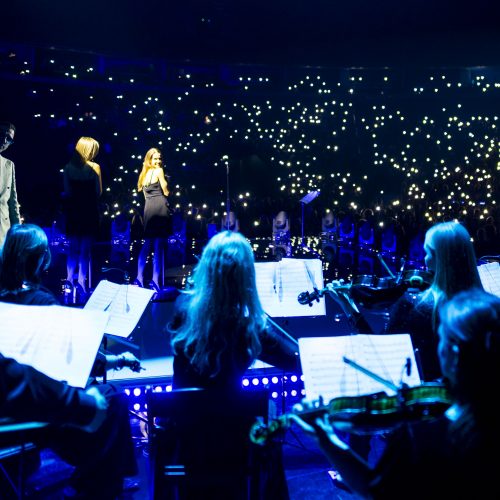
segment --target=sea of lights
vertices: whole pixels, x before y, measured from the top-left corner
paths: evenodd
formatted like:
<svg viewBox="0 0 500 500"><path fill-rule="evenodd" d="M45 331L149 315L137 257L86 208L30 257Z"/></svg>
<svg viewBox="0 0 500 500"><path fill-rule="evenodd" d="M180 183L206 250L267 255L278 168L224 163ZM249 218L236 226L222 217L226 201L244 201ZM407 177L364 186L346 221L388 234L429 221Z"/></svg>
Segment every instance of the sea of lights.
<svg viewBox="0 0 500 500"><path fill-rule="evenodd" d="M124 213L129 217L142 210L143 197L135 188L145 151L154 145L163 149L171 190L171 205L188 221L191 232L201 231L213 220L219 224L226 210L228 179L230 186L231 207L237 214L242 232L250 237L267 236L268 220L281 208L299 216L301 198L310 191L320 190L321 196L313 203L315 213L323 214L331 210L356 212L364 207L381 208L403 219L406 213L416 214L427 224L448 218L465 218L475 212L480 221L497 212L499 158L498 115L500 91L500 71L494 68L433 68L414 70L383 68L287 68L217 65L170 65L163 61L127 61L89 54L27 48L10 51L9 64L2 71L2 84L16 106L14 118L23 124L17 133L32 137L42 129L50 132L50 140L43 155L33 148L33 162L60 186L61 169L79 135L93 135L103 146L99 158L104 175L103 218L111 220ZM20 204L31 221L41 217L39 206L30 196ZM57 213L55 197L47 202ZM291 232L299 234L297 222Z"/></svg>

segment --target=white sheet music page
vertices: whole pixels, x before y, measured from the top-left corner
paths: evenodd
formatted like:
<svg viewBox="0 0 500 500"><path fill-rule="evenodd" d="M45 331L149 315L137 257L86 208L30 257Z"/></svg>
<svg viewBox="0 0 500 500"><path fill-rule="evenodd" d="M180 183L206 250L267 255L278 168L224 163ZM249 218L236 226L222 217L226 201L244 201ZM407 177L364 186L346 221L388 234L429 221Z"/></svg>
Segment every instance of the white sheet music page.
<svg viewBox="0 0 500 500"><path fill-rule="evenodd" d="M490 293L500 297L500 262L492 262L490 263L484 264L477 267L481 282L485 290Z"/></svg>
<svg viewBox="0 0 500 500"><path fill-rule="evenodd" d="M0 351L4 356L13 358L19 362L33 367L50 377L77 387L85 387L88 378L104 333L104 329L108 319L108 313L100 311L86 311L82 309L59 306L30 306L0 303Z"/></svg>
<svg viewBox="0 0 500 500"><path fill-rule="evenodd" d="M386 380L399 387L403 382L412 387L421 384L416 363L410 335L406 334L370 335L353 334L344 336L299 338L299 349L304 379L306 399L315 400L322 396L325 402L341 396L356 396L370 394L382 391L393 396L394 391L344 362L344 356ZM407 375L405 367L407 363L407 358L410 358L411 374Z"/></svg>
<svg viewBox="0 0 500 500"><path fill-rule="evenodd" d="M323 278L322 263L320 259L302 259L285 258L276 262L263 262L255 263L256 277L258 294L265 312L272 317L315 316L326 315L324 297L319 298L319 302L315 301L309 306L298 303L298 295L307 291L311 292L316 288L320 290L324 287Z"/></svg>
<svg viewBox="0 0 500 500"><path fill-rule="evenodd" d="M122 285L106 280L101 280L84 307L85 310L90 310L105 311L109 312L109 321L105 328L105 333L114 335L119 337L126 338L132 333L143 313L145 309L155 292L152 290L130 285Z"/></svg>

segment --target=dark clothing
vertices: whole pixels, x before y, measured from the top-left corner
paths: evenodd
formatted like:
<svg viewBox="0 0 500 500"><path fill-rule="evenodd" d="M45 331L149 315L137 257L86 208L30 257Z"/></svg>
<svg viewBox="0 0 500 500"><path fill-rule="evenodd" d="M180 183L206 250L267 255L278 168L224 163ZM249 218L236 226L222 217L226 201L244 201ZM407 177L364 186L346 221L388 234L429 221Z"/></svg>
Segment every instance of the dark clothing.
<svg viewBox="0 0 500 500"><path fill-rule="evenodd" d="M66 197L63 204L63 208L66 219L66 235L70 236L91 237L96 238L99 233L99 207L98 202L100 190L99 177L92 167L87 164L77 164L70 162L64 168L64 177L65 193Z"/></svg>
<svg viewBox="0 0 500 500"><path fill-rule="evenodd" d="M0 302L10 303L24 305L60 305L59 301L54 296L50 291L42 286L38 288L30 288L19 290L15 292L7 291L0 292Z"/></svg>
<svg viewBox="0 0 500 500"><path fill-rule="evenodd" d="M144 216L144 238L166 238L171 234L172 224L168 202L166 197L163 192L159 181L143 187L143 191L145 199Z"/></svg>
<svg viewBox="0 0 500 500"><path fill-rule="evenodd" d="M86 494L85 498L113 498L121 491L123 478L137 474L137 467L128 411L128 398L120 389L110 384L96 384L97 389L106 397L109 404L105 420L98 430L92 433L88 433L77 429L66 427L51 428L45 439L41 439L40 445L49 447L53 450L65 461L77 467L73 479L73 483L78 490Z"/></svg>
<svg viewBox="0 0 500 500"><path fill-rule="evenodd" d="M232 352L226 351L221 354L220 364L221 368L217 376L211 377L199 373L193 366L183 352L174 353L174 363L173 386L177 388L192 387L209 388L236 389L240 387L241 378L248 369L254 360L250 358L246 346L242 341L241 345L236 346ZM287 339L269 324L267 329L261 333L260 338L262 345L262 350L259 359L278 368L288 371L300 371L300 359L298 355L298 343L293 339ZM176 300L173 318L169 326L170 331L176 331L183 323L189 298L188 294L180 294ZM233 327L230 323L225 325L221 324L214 327L224 328L228 331ZM238 338L243 339L243 332Z"/></svg>
<svg viewBox="0 0 500 500"><path fill-rule="evenodd" d="M422 293L416 293L406 292L390 309L390 317L389 322L385 329L385 333L409 333L411 337L412 342L416 355L417 363L421 363L421 377L423 381L428 382L438 379L442 376L437 352L438 340L437 332L434 331L432 321L434 303L432 297L422 302L421 299Z"/></svg>
<svg viewBox="0 0 500 500"><path fill-rule="evenodd" d="M51 423L34 441L41 447L50 447L65 461L77 467L76 475L79 479L79 489L88 493L87 498L113 498L121 489L123 478L137 473L137 469L128 416L128 404L126 396L111 385L96 386L109 402L106 419L97 431L89 433L80 429L68 427L67 424L84 426L90 423L95 415L95 400L83 391L48 377L36 369L0 355L0 418L11 418L17 421L38 421Z"/></svg>
<svg viewBox="0 0 500 500"><path fill-rule="evenodd" d="M451 442L448 431L449 420L443 416L433 420L403 424L395 433L389 436L385 450L375 469L376 475L371 490L375 499L387 500L396 499L420 500L424 498L442 499L446 498L463 499L479 498L484 499L500 499L500 486L497 479L498 471L498 464L492 457L493 450L475 450L466 454L460 445L455 445Z"/></svg>
<svg viewBox="0 0 500 500"><path fill-rule="evenodd" d="M35 421L50 422L56 424L69 423L79 425L85 425L91 422L95 414L95 403L93 398L87 395L83 391L50 378L33 368L19 363L12 359L6 358L0 353L0 418L8 417L22 421Z"/></svg>
<svg viewBox="0 0 500 500"><path fill-rule="evenodd" d="M241 392L241 378L254 361L250 356L244 341L244 331L240 336L228 335L227 339L236 338L241 340L239 345L229 347L220 357L220 371L214 376L199 373L183 352L174 354L174 365L173 386L177 389L191 387L208 389L212 399L219 401L218 405L229 414L218 417L214 425L222 426L232 447L240 450L239 459L234 459L234 478L240 473L246 461L256 464L253 479L258 485L258 492L254 498L287 500L289 496L283 465L281 442L273 440L263 447L249 443L249 430L254 418L251 422L244 418L231 419L229 415L234 403L237 399L235 395ZM261 333L262 352L259 359L284 370L297 372L300 368L300 359L298 355L298 345L294 338L287 338L280 332L269 325L267 329ZM169 326L170 331L176 331L185 320L189 295L181 293L176 300L173 318ZM247 489L236 486L234 490L219 491L217 498L247 498ZM228 331L237 327L235 319L214 325L214 327ZM231 456L227 446L218 450L220 459Z"/></svg>

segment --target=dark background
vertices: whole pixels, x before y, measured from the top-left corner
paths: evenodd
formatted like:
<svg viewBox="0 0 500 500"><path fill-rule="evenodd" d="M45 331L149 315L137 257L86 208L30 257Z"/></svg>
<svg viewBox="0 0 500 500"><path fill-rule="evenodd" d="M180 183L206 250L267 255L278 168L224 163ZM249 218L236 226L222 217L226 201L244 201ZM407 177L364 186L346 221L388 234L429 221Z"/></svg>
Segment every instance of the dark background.
<svg viewBox="0 0 500 500"><path fill-rule="evenodd" d="M83 2L24 0L10 0L2 5L0 40L87 50L116 55L159 57L175 60L241 62L246 63L317 65L461 65L493 65L498 63L500 50L499 2L495 0L460 1L446 0L343 0L185 0L176 2L157 0L90 0Z"/></svg>

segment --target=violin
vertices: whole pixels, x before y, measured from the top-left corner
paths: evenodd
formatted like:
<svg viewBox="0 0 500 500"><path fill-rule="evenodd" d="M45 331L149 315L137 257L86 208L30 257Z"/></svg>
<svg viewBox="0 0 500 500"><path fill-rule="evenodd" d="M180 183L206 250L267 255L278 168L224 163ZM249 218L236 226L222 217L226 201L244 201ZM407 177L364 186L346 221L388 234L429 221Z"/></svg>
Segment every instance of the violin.
<svg viewBox="0 0 500 500"><path fill-rule="evenodd" d="M420 290L424 290L430 287L432 283L433 279L433 273L423 270L413 269L415 270L407 270L403 272L402 279L403 284L407 288L416 288Z"/></svg>
<svg viewBox="0 0 500 500"><path fill-rule="evenodd" d="M425 420L439 417L451 406L452 400L447 388L442 384L435 382L431 382L412 387L404 386L397 391L396 395L390 397L384 391L360 396L344 396L332 399L328 404L324 404L321 400L314 402L312 406L305 409L298 404L292 411L273 420L267 425L257 421L250 429L250 440L256 445L265 445L269 439L280 432L289 428L294 420L298 417L310 424L317 418L327 414L330 424L341 430L353 433L365 433L385 432L403 421L410 421Z"/></svg>
<svg viewBox="0 0 500 500"><path fill-rule="evenodd" d="M354 330L360 333L367 333L372 334L374 333L370 325L361 313L355 302L351 299L349 292L351 285L344 285L343 280L339 280L337 284L331 283L327 284L325 288L321 289L314 288L313 292L303 292L298 295L298 302L301 304L308 304L310 307L314 301L318 301L327 292L331 292L343 310L349 322Z"/></svg>

